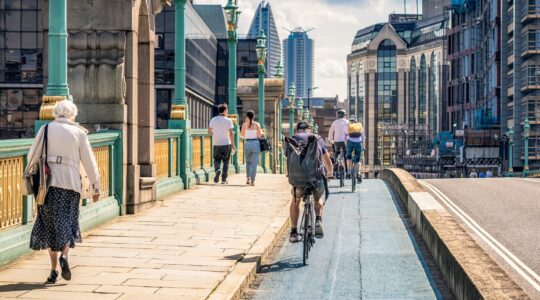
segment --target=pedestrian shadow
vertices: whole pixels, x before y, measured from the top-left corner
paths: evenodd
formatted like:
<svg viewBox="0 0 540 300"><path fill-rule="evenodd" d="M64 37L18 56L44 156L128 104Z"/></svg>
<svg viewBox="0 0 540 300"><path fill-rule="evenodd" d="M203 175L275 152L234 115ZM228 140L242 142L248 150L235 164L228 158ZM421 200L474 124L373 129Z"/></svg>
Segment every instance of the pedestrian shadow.
<svg viewBox="0 0 540 300"><path fill-rule="evenodd" d="M229 184L211 183L202 183L198 185L201 186L205 186L228 187L250 187L245 184Z"/></svg>
<svg viewBox="0 0 540 300"><path fill-rule="evenodd" d="M294 270L303 267L303 263L301 261L294 259L296 260L291 260L279 261L272 264L263 265L262 264L257 272L257 273L262 274L280 272L284 272Z"/></svg>
<svg viewBox="0 0 540 300"><path fill-rule="evenodd" d="M0 298L3 292L27 291L38 290L44 289L48 289L49 285L37 283L11 283L13 284L1 285L0 286ZM64 286L67 284L55 284L54 286L56 287L60 286Z"/></svg>

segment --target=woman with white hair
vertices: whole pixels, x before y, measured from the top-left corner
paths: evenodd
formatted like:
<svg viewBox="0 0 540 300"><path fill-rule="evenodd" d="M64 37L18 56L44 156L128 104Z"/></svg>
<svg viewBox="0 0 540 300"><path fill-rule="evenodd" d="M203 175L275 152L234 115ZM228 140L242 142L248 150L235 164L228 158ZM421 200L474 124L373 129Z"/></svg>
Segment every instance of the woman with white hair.
<svg viewBox="0 0 540 300"><path fill-rule="evenodd" d="M57 281L59 273L57 269L58 263L60 264L62 279L71 280L71 273L68 262L68 256L69 248L75 247L75 242L82 242L79 221L79 205L82 189L82 182L80 170L81 165L87 173L94 201L99 200L99 174L97 164L87 136L87 130L74 121L78 113L76 105L70 101L65 100L57 103L54 109L54 121L41 127L28 154L28 169L36 165L39 161L45 137L45 130L47 130L47 160L50 170L50 185L43 204L38 206L37 215L30 239L30 248L34 250L48 249L51 261L51 271L46 283L53 284Z"/></svg>

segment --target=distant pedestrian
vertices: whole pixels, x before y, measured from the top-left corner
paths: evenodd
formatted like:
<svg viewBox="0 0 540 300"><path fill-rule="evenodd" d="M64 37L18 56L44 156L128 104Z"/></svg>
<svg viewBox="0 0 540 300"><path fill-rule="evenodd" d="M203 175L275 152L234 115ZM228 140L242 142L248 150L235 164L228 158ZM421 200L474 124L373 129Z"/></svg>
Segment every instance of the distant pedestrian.
<svg viewBox="0 0 540 300"><path fill-rule="evenodd" d="M486 174L482 171L480 172L478 177L481 178L486 178Z"/></svg>
<svg viewBox="0 0 540 300"><path fill-rule="evenodd" d="M232 152L236 151L234 143L233 122L227 117L228 113L228 108L226 104L222 104L218 107L219 115L212 119L209 125L209 132L212 136L213 142L213 153L215 174L214 179L214 183L218 183L221 175L222 184L227 184L229 163ZM223 162L223 168L220 167Z"/></svg>
<svg viewBox="0 0 540 300"><path fill-rule="evenodd" d="M255 113L251 110L246 113L246 118L242 126L241 132L241 136L245 138L244 153L246 160L246 168L247 180L246 184L249 185L254 186L256 177L257 169L261 151L259 139L262 138L262 131L259 123L254 121Z"/></svg>
<svg viewBox="0 0 540 300"><path fill-rule="evenodd" d="M491 170L487 170L486 174L486 178L492 178L493 176L493 172Z"/></svg>
<svg viewBox="0 0 540 300"><path fill-rule="evenodd" d="M477 178L478 176L478 174L474 168L473 170L470 174L469 177L472 178Z"/></svg>
<svg viewBox="0 0 540 300"><path fill-rule="evenodd" d="M76 123L77 107L72 102L65 100L56 104L53 113L56 119L39 130L27 157L28 165L27 170L34 168L38 163L45 138L45 133L47 129L47 160L50 170L50 185L43 204L38 205L36 218L30 238L30 248L34 250L48 249L51 262L51 272L45 283L54 284L58 277L57 265L60 264L62 277L66 280L71 280L71 273L68 262L68 256L69 248L74 248L76 242L82 242L79 221L79 205L82 189L82 182L80 172L81 164L86 172L90 183L90 192L94 201L99 200L99 174L97 164L87 136L87 130ZM60 258L57 253L61 252Z"/></svg>

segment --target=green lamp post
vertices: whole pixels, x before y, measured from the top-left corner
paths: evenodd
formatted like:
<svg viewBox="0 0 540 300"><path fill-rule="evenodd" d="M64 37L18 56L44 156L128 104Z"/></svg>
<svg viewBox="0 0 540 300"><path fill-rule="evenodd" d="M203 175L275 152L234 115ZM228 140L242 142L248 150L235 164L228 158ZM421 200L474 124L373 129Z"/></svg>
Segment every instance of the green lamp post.
<svg viewBox="0 0 540 300"><path fill-rule="evenodd" d="M309 111L306 109L304 109L303 112L303 119L301 120L308 122L309 124Z"/></svg>
<svg viewBox="0 0 540 300"><path fill-rule="evenodd" d="M314 134L318 134L319 132L318 131L319 129L317 124L315 123L313 126L313 132Z"/></svg>
<svg viewBox="0 0 540 300"><path fill-rule="evenodd" d="M294 115L295 93L296 87L295 89L294 81L289 87L288 95L289 103L289 135L292 137L294 134Z"/></svg>
<svg viewBox="0 0 540 300"><path fill-rule="evenodd" d="M283 133L282 134L283 128L282 130L283 124L282 115L283 105L282 100L281 98L278 102L278 127L277 125L278 133L278 140L276 144L278 145L278 151L279 173L283 175L283 165L284 161L282 145ZM280 59L275 68L276 72L274 76L276 78L282 79L283 77L283 72L284 68L282 63Z"/></svg>
<svg viewBox="0 0 540 300"><path fill-rule="evenodd" d="M508 130L507 134L509 138L509 172L513 172L513 154L514 136L514 132L512 128L513 127L509 127L509 132Z"/></svg>
<svg viewBox="0 0 540 300"><path fill-rule="evenodd" d="M187 0L174 0L175 6L175 47L174 80L174 96L172 100L170 120L169 121L169 128L174 129L182 129L183 131L180 137L180 159L178 159L178 168L186 189L190 189L191 183L191 126L189 118L189 109L185 93L186 85L186 54L185 31L185 12Z"/></svg>
<svg viewBox="0 0 540 300"><path fill-rule="evenodd" d="M262 29L257 37L257 42L256 49L258 61L258 100L259 118L262 131L265 133L265 103L264 80L265 71L266 53L266 37ZM261 153L262 158L261 161L263 169L265 173L267 172L266 165L266 156L264 152Z"/></svg>
<svg viewBox="0 0 540 300"><path fill-rule="evenodd" d="M39 113L39 120L35 121L36 131L44 124L54 119L53 112L55 104L58 102L66 99L71 100L67 80L67 40L68 36L67 31L67 0L49 0L49 11L48 52L48 70L47 68L48 80L46 90Z"/></svg>
<svg viewBox="0 0 540 300"><path fill-rule="evenodd" d="M303 102L302 98L299 98L297 105L298 121L304 120L304 116L303 118L304 113Z"/></svg>
<svg viewBox="0 0 540 300"><path fill-rule="evenodd" d="M525 119L523 128L524 134L524 171L526 174L529 170L529 146L530 128L530 124L528 119L529 118Z"/></svg>
<svg viewBox="0 0 540 300"><path fill-rule="evenodd" d="M229 80L228 85L228 94L229 118L233 121L234 125L233 131L234 133L234 144L236 149L239 149L239 133L237 103L237 44L238 40L237 35L238 20L240 12L238 11L237 0L229 0L224 8L226 13L228 38L228 48L229 62L228 76ZM235 168L236 173L240 173L240 167L238 161L238 151L232 156L232 162Z"/></svg>

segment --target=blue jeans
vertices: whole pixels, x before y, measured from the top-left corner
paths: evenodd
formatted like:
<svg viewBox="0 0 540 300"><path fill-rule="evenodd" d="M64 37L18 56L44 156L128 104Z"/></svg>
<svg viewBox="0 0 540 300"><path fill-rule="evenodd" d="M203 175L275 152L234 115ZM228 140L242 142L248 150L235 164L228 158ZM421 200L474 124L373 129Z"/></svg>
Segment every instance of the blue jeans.
<svg viewBox="0 0 540 300"><path fill-rule="evenodd" d="M258 140L245 140L244 153L246 160L246 168L247 178L254 181L256 176L258 163L260 156L260 144Z"/></svg>

